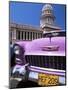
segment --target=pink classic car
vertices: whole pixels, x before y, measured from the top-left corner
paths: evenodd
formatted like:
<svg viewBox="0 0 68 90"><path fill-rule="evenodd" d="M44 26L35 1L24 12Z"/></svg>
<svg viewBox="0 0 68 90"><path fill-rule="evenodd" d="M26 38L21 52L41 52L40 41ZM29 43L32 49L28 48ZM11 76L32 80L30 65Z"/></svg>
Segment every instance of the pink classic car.
<svg viewBox="0 0 68 90"><path fill-rule="evenodd" d="M66 53L65 44L65 32L52 32L54 33L44 34L43 38L36 39L31 41L20 41L15 43L14 45L15 59L16 65L15 65L13 70L13 74L17 72L20 72L18 73L22 75L21 79L22 78L27 75L27 79L38 83L38 85L45 86L60 85L60 84L65 85L66 83L66 56L65 51Z"/></svg>

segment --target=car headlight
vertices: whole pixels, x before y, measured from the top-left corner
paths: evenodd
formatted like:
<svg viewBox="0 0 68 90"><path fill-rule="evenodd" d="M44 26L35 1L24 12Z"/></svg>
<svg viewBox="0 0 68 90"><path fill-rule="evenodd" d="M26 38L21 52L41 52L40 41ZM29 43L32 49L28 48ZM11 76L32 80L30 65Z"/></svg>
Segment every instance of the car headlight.
<svg viewBox="0 0 68 90"><path fill-rule="evenodd" d="M20 47L19 46L15 46L14 49L14 53L16 54L20 54Z"/></svg>

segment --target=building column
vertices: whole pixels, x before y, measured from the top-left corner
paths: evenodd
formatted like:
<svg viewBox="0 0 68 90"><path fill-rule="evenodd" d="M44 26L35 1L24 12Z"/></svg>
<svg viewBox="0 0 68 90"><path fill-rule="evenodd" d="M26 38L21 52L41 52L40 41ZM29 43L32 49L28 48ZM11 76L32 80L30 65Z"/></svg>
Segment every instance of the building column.
<svg viewBox="0 0 68 90"><path fill-rule="evenodd" d="M42 33L40 33L40 38L42 38Z"/></svg>
<svg viewBox="0 0 68 90"><path fill-rule="evenodd" d="M20 40L22 40L22 31L20 31Z"/></svg>
<svg viewBox="0 0 68 90"><path fill-rule="evenodd" d="M37 39L37 33L35 33L35 39Z"/></svg>
<svg viewBox="0 0 68 90"><path fill-rule="evenodd" d="M16 30L15 28L14 31L12 31L13 40L14 38L16 41Z"/></svg>
<svg viewBox="0 0 68 90"><path fill-rule="evenodd" d="M14 31L12 31L12 45L14 42Z"/></svg>
<svg viewBox="0 0 68 90"><path fill-rule="evenodd" d="M13 45L16 40L16 29L15 29L13 30L12 31L12 43Z"/></svg>
<svg viewBox="0 0 68 90"><path fill-rule="evenodd" d="M28 32L26 32L26 40L28 40Z"/></svg>
<svg viewBox="0 0 68 90"><path fill-rule="evenodd" d="M33 39L33 31L32 33L32 41Z"/></svg>
<svg viewBox="0 0 68 90"><path fill-rule="evenodd" d="M11 41L13 38L13 31L10 32L11 37Z"/></svg>
<svg viewBox="0 0 68 90"><path fill-rule="evenodd" d="M39 33L39 37L41 38L41 33Z"/></svg>
<svg viewBox="0 0 68 90"><path fill-rule="evenodd" d="M43 37L43 33L41 33L41 39Z"/></svg>
<svg viewBox="0 0 68 90"><path fill-rule="evenodd" d="M10 38L9 36L9 39L12 44L12 31L10 31L9 34Z"/></svg>
<svg viewBox="0 0 68 90"><path fill-rule="evenodd" d="M34 37L35 35L35 40L36 38L36 31Z"/></svg>
<svg viewBox="0 0 68 90"><path fill-rule="evenodd" d="M23 30L23 40L25 40L25 32Z"/></svg>
<svg viewBox="0 0 68 90"><path fill-rule="evenodd" d="M34 33L34 40L35 38L35 31Z"/></svg>
<svg viewBox="0 0 68 90"><path fill-rule="evenodd" d="M34 39L34 31L33 33L33 41Z"/></svg>
<svg viewBox="0 0 68 90"><path fill-rule="evenodd" d="M38 37L38 32L37 34L37 39Z"/></svg>
<svg viewBox="0 0 68 90"><path fill-rule="evenodd" d="M16 33L16 38L18 41L18 30Z"/></svg>
<svg viewBox="0 0 68 90"><path fill-rule="evenodd" d="M31 40L30 35L30 31L29 34L29 40Z"/></svg>
<svg viewBox="0 0 68 90"><path fill-rule="evenodd" d="M37 32L36 34L36 40L37 38Z"/></svg>
<svg viewBox="0 0 68 90"><path fill-rule="evenodd" d="M36 39L36 33L34 33L34 39Z"/></svg>
<svg viewBox="0 0 68 90"><path fill-rule="evenodd" d="M38 33L38 38L40 38L40 33Z"/></svg>

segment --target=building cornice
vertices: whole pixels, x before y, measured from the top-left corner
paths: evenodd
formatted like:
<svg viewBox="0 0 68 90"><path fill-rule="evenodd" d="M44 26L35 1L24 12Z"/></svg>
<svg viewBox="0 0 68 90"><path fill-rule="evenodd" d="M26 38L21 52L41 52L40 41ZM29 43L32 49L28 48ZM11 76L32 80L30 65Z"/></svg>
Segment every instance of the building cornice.
<svg viewBox="0 0 68 90"><path fill-rule="evenodd" d="M46 23L44 27L45 28L50 28L54 29L61 30L61 28L55 25L48 24Z"/></svg>
<svg viewBox="0 0 68 90"><path fill-rule="evenodd" d="M15 28L28 30L41 31L42 32L41 28L39 27L35 27L30 25L24 24L11 23L9 23L9 28Z"/></svg>

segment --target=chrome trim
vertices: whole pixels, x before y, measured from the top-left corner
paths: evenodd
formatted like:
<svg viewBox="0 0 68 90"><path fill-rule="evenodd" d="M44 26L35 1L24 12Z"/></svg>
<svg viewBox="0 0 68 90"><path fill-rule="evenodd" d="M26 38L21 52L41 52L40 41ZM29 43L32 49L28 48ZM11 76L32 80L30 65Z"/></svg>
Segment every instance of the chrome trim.
<svg viewBox="0 0 68 90"><path fill-rule="evenodd" d="M31 71L39 73L52 74L61 76L65 76L65 71L63 70L59 70L46 68L42 68L33 66L30 66L29 69Z"/></svg>

